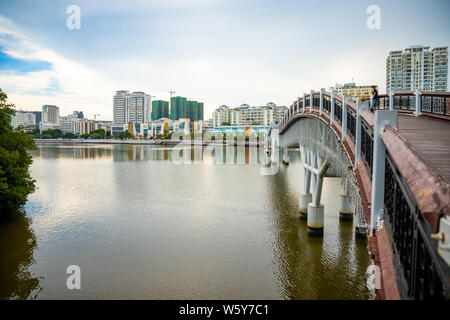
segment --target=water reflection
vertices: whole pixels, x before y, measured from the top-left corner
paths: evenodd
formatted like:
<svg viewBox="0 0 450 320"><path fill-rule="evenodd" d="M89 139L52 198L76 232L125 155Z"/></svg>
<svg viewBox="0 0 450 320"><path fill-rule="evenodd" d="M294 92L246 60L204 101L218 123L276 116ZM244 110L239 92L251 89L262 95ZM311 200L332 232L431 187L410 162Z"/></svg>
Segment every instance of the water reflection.
<svg viewBox="0 0 450 320"><path fill-rule="evenodd" d="M184 160L181 163L194 163L198 164L208 162L218 164L261 164L264 157L264 151L262 147L251 147L248 145L241 145L237 146L229 145L219 145L201 146L181 145L175 148L168 147L141 145L120 144L114 145L70 145L54 143L51 144L39 143L39 149L33 152L33 156L38 159L64 159L62 158L81 160L107 160L112 158L113 161L164 161L171 160L175 158Z"/></svg>
<svg viewBox="0 0 450 320"><path fill-rule="evenodd" d="M41 278L35 276L29 271L29 267L35 262L33 255L36 248L36 239L34 234L30 227L30 220L22 214L17 219L9 221L0 221L0 255L1 259L0 268L0 299L31 299L35 298L41 289L40 284Z"/></svg>
<svg viewBox="0 0 450 320"><path fill-rule="evenodd" d="M338 178L327 178L324 182L325 227L323 239L308 236L306 223L298 218L298 198L303 178L298 151L290 151L290 166L281 166L278 175L260 176L260 163L264 160L263 148L231 146L184 147L179 150L160 146L128 145L107 145L69 146L61 145L43 145L36 154L32 169L33 176L38 182L38 188L29 201L35 205L27 207L27 214L33 218L33 230L39 240L33 271L45 277L41 282L28 273L28 278L38 282L29 292L41 292L38 298L167 299L231 299L367 299L373 297L366 285L366 269L370 262L365 245L355 242L352 223L339 223L338 213L340 186ZM65 289L65 271L67 264L79 264L87 278L82 291ZM23 271L33 262L31 253L29 261L23 264ZM27 224L28 232L36 245L34 237ZM189 165L177 165L175 160L179 160Z"/></svg>

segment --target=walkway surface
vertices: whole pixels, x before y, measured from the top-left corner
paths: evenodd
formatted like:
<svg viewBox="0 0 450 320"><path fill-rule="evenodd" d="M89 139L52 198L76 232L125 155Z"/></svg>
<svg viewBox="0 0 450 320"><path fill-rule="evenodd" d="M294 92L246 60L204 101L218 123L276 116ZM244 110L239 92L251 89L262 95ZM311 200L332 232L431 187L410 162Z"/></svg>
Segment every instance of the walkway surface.
<svg viewBox="0 0 450 320"><path fill-rule="evenodd" d="M450 121L423 116L419 117L412 115L399 114L398 127L399 132L415 150L423 160L427 161L447 182L450 181Z"/></svg>

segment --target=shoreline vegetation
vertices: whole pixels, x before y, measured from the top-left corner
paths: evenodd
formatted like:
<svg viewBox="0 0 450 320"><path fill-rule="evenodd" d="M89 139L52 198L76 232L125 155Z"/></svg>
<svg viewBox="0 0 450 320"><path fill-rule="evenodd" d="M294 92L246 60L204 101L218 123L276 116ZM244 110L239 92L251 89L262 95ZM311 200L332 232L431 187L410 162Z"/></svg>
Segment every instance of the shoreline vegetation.
<svg viewBox="0 0 450 320"><path fill-rule="evenodd" d="M32 137L26 133L22 127L17 128L13 128L11 124L11 120L14 113L14 104L7 103L7 94L0 89L0 220L17 217L20 216L21 210L26 203L28 195L35 191L35 180L30 176L29 167L33 160L29 151L36 149L37 145Z"/></svg>

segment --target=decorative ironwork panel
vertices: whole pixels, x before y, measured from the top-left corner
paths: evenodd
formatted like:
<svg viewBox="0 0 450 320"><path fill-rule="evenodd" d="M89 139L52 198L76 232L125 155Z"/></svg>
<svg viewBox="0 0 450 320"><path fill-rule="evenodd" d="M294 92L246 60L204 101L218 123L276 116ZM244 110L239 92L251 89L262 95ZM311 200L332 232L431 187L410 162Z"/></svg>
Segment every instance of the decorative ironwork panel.
<svg viewBox="0 0 450 320"><path fill-rule="evenodd" d="M353 139L355 139L356 133L356 119L354 114L351 110L350 112L350 108L347 108L347 129L348 133L350 133Z"/></svg>
<svg viewBox="0 0 450 320"><path fill-rule="evenodd" d="M361 124L361 153L364 160L369 170L369 173L371 177L372 175L373 152L373 132L371 127L362 119Z"/></svg>
<svg viewBox="0 0 450 320"><path fill-rule="evenodd" d="M342 103L339 101L335 99L335 119L340 123L342 123Z"/></svg>
<svg viewBox="0 0 450 320"><path fill-rule="evenodd" d="M393 242L394 260L398 261L401 267L402 277L398 283L403 284L399 288L407 298L422 300L429 299L448 299L448 280L446 275L449 271L447 264L437 255L437 244L432 242L430 235L432 230L418 209L414 199L397 169L389 154L387 153L385 163L385 187L384 202L385 224Z"/></svg>

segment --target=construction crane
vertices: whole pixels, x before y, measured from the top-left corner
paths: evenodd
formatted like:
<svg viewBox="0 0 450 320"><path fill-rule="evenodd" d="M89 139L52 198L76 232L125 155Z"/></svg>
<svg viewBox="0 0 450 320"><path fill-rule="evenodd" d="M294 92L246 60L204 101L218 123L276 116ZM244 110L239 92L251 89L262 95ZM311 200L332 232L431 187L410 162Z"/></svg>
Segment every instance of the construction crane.
<svg viewBox="0 0 450 320"><path fill-rule="evenodd" d="M173 95L174 93L175 95L175 91L171 89L170 89L169 93L170 92L169 107L169 117L170 119L171 110L172 112L171 108L172 110L171 103L172 99L171 99Z"/></svg>

